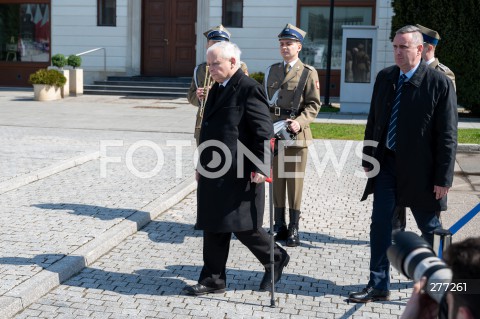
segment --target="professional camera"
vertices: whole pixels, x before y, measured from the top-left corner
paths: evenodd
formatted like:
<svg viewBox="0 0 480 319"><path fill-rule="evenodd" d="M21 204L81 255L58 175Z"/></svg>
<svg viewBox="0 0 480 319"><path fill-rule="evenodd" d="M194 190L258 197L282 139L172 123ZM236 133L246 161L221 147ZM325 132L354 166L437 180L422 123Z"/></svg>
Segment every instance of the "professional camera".
<svg viewBox="0 0 480 319"><path fill-rule="evenodd" d="M389 247L387 251L387 255L392 265L404 275L409 278L417 282L423 277L427 277L427 282L424 289L434 301L440 304L445 293L448 291L452 277L452 270L446 265L444 261L436 256L431 246L422 238L412 232L400 232L394 235L395 244Z"/></svg>

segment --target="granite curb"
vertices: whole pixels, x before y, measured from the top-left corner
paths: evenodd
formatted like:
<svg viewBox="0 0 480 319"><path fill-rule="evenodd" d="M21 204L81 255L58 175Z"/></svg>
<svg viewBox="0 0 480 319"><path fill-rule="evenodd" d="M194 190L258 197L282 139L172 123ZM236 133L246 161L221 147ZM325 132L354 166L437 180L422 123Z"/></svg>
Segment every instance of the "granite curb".
<svg viewBox="0 0 480 319"><path fill-rule="evenodd" d="M60 162L30 173L14 177L6 181L0 182L0 194L2 194L15 189L29 184L52 175L59 173L63 171L77 166L99 158L101 153L98 151L77 156Z"/></svg>
<svg viewBox="0 0 480 319"><path fill-rule="evenodd" d="M480 152L480 144L458 144L457 148L457 152Z"/></svg>
<svg viewBox="0 0 480 319"><path fill-rule="evenodd" d="M123 220L105 232L50 266L11 290L4 295L0 297L0 318L5 319L10 318L36 301L51 290L96 261L100 257L112 249L129 236L135 233L156 218L183 199L189 194L196 189L196 182L194 176L192 176L140 209L126 220Z"/></svg>

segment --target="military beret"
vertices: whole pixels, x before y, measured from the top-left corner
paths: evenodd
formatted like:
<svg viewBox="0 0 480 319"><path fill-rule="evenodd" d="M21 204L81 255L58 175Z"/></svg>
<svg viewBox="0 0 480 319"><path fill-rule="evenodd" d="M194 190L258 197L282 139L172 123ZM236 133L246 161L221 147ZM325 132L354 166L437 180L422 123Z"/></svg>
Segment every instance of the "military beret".
<svg viewBox="0 0 480 319"><path fill-rule="evenodd" d="M205 37L209 40L216 41L230 41L231 33L221 24L205 32L204 33Z"/></svg>
<svg viewBox="0 0 480 319"><path fill-rule="evenodd" d="M284 39L291 39L303 42L306 32L290 24L287 24L286 26L278 36L279 40Z"/></svg>
<svg viewBox="0 0 480 319"><path fill-rule="evenodd" d="M437 45L440 39L441 39L439 34L437 31L430 29L418 24L415 25L419 28L421 33L422 33L424 42L426 42L435 46Z"/></svg>

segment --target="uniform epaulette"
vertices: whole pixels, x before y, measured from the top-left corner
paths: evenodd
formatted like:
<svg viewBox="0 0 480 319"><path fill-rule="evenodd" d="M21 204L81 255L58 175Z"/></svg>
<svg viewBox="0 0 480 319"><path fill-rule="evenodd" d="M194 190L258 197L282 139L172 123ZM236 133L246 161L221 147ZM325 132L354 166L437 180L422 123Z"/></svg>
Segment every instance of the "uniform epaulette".
<svg viewBox="0 0 480 319"><path fill-rule="evenodd" d="M438 67L441 69L443 70L441 71L447 72L451 70L447 67L448 66L441 64L443 63L438 63Z"/></svg>
<svg viewBox="0 0 480 319"><path fill-rule="evenodd" d="M313 66L305 64L304 63L304 67L310 70L311 71L316 71L316 70Z"/></svg>

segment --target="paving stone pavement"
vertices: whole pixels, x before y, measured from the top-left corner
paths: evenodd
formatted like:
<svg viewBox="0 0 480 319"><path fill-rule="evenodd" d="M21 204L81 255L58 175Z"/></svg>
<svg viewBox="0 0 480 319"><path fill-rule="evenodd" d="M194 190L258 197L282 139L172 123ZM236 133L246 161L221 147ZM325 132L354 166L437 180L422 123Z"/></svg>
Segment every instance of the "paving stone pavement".
<svg viewBox="0 0 480 319"><path fill-rule="evenodd" d="M361 171L356 142L317 140L311 148L306 177L301 225L302 247L287 248L292 257L276 293L277 308L270 308L270 294L256 291L264 271L247 249L234 239L228 265L228 291L223 294L193 298L181 294L181 287L196 282L202 263L202 233L193 230L195 215L195 184L192 178L193 139L192 135L195 110L183 99L167 101L150 99L130 99L121 97L85 96L52 102L33 102L30 92L0 91L0 141L4 150L0 155L0 305L0 318L316 318L398 318L410 293L411 282L392 270L392 301L364 305L348 304L345 299L349 291L363 288L368 278L368 235L371 201L358 202L366 180L357 176ZM477 153L467 153L457 157L456 176L449 200L449 211L443 214L444 225L448 227L479 202ZM455 240L478 234L479 222L477 218L455 235ZM156 175L139 177L155 171L163 161L162 169ZM413 218L408 215L408 226L415 231Z"/></svg>
<svg viewBox="0 0 480 319"><path fill-rule="evenodd" d="M308 165L301 223L302 246L295 248L286 248L292 258L277 288L276 299L277 308L270 308L270 294L256 291L263 275L262 267L249 251L237 241L233 241L227 268L228 288L226 293L196 297L184 296L181 291L184 285L195 283L202 265L202 241L201 232L193 230L196 202L194 192L139 231L128 238L95 262L33 304L14 318L398 318L410 294L411 282L392 270L392 301L363 305L346 303L348 292L363 288L368 278L368 235L371 201L358 202L366 180L356 176L354 172L361 173L358 159L355 153L358 143L339 141L316 141L310 151L311 157ZM338 160L336 164L324 161L327 151L336 154ZM461 197L472 204L478 202L478 196L472 194ZM414 223L410 217L407 224L415 231Z"/></svg>

